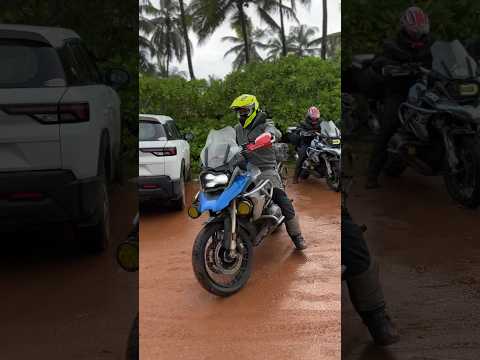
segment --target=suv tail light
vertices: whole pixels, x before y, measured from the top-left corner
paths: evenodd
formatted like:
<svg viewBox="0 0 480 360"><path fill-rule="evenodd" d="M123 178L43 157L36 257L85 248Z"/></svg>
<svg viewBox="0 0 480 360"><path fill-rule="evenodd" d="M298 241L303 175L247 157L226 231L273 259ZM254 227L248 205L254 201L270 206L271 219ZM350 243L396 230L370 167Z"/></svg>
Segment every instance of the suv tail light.
<svg viewBox="0 0 480 360"><path fill-rule="evenodd" d="M8 193L0 194L0 198L1 200L14 201L40 201L44 199L45 198L44 194L43 194L39 192L16 192L12 193Z"/></svg>
<svg viewBox="0 0 480 360"><path fill-rule="evenodd" d="M151 153L156 156L160 157L165 156L173 156L177 155L177 148L175 147L166 147L162 148L143 148L139 150L145 153Z"/></svg>
<svg viewBox="0 0 480 360"><path fill-rule="evenodd" d="M1 109L9 115L27 115L39 122L43 124L50 124L69 123L84 122L89 121L89 103L61 103L59 104L31 104L9 105L1 106Z"/></svg>

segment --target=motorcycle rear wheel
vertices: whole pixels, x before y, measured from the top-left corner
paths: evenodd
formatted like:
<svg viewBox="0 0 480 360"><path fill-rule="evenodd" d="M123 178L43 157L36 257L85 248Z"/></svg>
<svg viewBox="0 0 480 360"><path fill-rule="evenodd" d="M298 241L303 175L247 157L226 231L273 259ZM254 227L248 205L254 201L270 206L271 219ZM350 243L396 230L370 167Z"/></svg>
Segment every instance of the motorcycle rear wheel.
<svg viewBox="0 0 480 360"><path fill-rule="evenodd" d="M237 235L237 242L241 242L243 246L243 251L240 264L231 262L231 269L238 266L238 270L231 281L226 284L222 284L213 278L213 273L222 275L221 269L213 267L217 265L211 263L212 251L218 254L217 250L219 245L223 256L221 260L225 257L224 248L217 243L212 242L223 240L216 238L218 233L223 231L224 227L223 222L214 222L206 225L204 227L197 236L194 243L192 253L192 263L195 276L203 288L214 295L225 297L232 295L240 290L245 285L249 278L251 273L253 257L253 247L251 243L247 238L246 234L240 229Z"/></svg>
<svg viewBox="0 0 480 360"><path fill-rule="evenodd" d="M468 208L477 208L480 204L480 144L477 140L470 138L466 138L458 148L460 149L458 156L460 163L459 167L460 171L454 174L450 173L445 173L444 176L445 185L450 196L458 203Z"/></svg>

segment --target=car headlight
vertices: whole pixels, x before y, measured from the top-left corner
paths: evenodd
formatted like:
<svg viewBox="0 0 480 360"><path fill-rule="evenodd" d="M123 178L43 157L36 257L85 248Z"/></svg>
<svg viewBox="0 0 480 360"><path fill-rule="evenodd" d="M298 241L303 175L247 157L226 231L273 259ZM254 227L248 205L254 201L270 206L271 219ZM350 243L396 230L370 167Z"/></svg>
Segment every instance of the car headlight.
<svg viewBox="0 0 480 360"><path fill-rule="evenodd" d="M229 179L227 175L223 174L203 173L200 178L203 189L208 190L216 188L220 186L224 186L228 184Z"/></svg>

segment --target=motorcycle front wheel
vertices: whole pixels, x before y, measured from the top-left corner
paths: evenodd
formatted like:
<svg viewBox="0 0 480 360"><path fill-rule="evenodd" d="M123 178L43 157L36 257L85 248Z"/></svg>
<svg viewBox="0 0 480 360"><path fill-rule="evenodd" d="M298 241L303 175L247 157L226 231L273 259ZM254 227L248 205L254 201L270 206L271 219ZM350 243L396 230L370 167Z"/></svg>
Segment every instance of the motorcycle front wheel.
<svg viewBox="0 0 480 360"><path fill-rule="evenodd" d="M217 296L226 297L232 295L240 290L246 283L250 277L253 257L253 247L251 243L244 232L240 229L237 235L237 249L240 248L234 258L230 257L229 252L223 246L224 225L222 221L206 224L197 236L194 243L192 253L192 262L194 274L201 285L204 289Z"/></svg>
<svg viewBox="0 0 480 360"><path fill-rule="evenodd" d="M458 148L458 161L459 159L458 171L454 173L450 172L445 173L444 178L447 190L450 195L455 201L464 206L470 208L476 208L480 203L480 144L476 139L468 138L463 140L462 144Z"/></svg>
<svg viewBox="0 0 480 360"><path fill-rule="evenodd" d="M340 177L341 171L339 162L332 162L331 164L333 172L331 176L327 176L326 181L327 184L330 189L336 192L340 191Z"/></svg>

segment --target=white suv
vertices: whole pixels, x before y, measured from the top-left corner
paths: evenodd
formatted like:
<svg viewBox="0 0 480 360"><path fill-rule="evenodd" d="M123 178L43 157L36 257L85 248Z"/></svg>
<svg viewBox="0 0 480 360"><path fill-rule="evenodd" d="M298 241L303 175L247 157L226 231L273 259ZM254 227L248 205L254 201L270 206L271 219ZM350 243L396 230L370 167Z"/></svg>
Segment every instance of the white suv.
<svg viewBox="0 0 480 360"><path fill-rule="evenodd" d="M89 244L93 250L104 250L109 240L109 206L107 185L118 169L121 131L120 100L114 88L128 82L128 74L121 70L112 70L104 74L100 74L95 62L76 33L68 29L0 24L0 223L3 228L11 226L15 227L54 222L69 222L76 225L77 234Z"/></svg>
<svg viewBox="0 0 480 360"><path fill-rule="evenodd" d="M160 115L155 115L141 114L139 117L139 167L138 190L140 200L148 200L152 199L169 200L176 210L180 210L184 208L185 204L185 180L190 179L190 147L187 141L191 139L191 134L182 136L176 126L174 121L171 117Z"/></svg>

